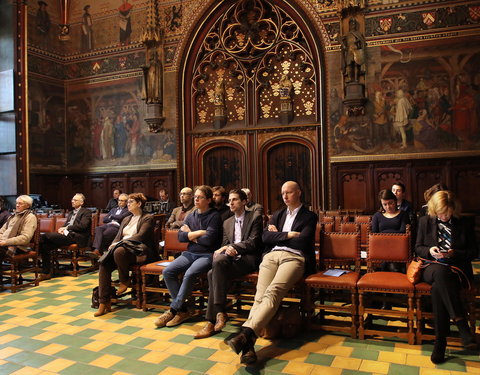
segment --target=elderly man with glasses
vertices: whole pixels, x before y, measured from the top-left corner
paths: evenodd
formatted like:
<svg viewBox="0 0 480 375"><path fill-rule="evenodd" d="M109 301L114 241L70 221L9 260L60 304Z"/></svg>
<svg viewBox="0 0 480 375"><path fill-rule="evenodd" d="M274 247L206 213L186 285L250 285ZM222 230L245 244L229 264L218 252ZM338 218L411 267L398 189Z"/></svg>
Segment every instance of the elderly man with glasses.
<svg viewBox="0 0 480 375"><path fill-rule="evenodd" d="M42 260L42 273L39 280L46 280L51 278L51 251L62 246L67 246L76 243L80 247L84 247L89 244L91 235L90 235L92 219L92 215L91 211L83 207L85 200L85 195L78 193L73 196L71 201L73 210L69 212L64 226L59 228L57 233L43 233L40 239L40 252Z"/></svg>

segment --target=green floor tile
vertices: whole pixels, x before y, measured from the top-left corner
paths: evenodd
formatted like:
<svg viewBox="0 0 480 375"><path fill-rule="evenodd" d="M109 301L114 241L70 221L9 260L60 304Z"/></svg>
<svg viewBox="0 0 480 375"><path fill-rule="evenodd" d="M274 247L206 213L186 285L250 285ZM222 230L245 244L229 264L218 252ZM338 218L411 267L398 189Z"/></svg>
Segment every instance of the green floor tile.
<svg viewBox="0 0 480 375"><path fill-rule="evenodd" d="M133 359L137 359L143 356L148 353L150 353L150 350L148 350L140 348L132 347L129 344L127 347L128 350L122 354L124 358Z"/></svg>
<svg viewBox="0 0 480 375"><path fill-rule="evenodd" d="M29 351L35 351L41 348L46 346L45 342L43 341L23 337L16 340L9 342L8 345L14 347L24 350Z"/></svg>
<svg viewBox="0 0 480 375"><path fill-rule="evenodd" d="M392 363L391 362L389 369L388 375L418 375L419 373L419 368L417 367Z"/></svg>
<svg viewBox="0 0 480 375"><path fill-rule="evenodd" d="M341 375L372 375L372 373L370 372L366 372L357 370L343 369L341 373Z"/></svg>
<svg viewBox="0 0 480 375"><path fill-rule="evenodd" d="M190 335L180 334L174 337L169 340L171 342L181 343L184 344L189 344L192 340L193 342L194 338L193 335Z"/></svg>
<svg viewBox="0 0 480 375"><path fill-rule="evenodd" d="M102 349L101 352L103 353L120 356L123 357L124 353L128 352L131 348L129 346L125 345L116 344L112 344Z"/></svg>
<svg viewBox="0 0 480 375"><path fill-rule="evenodd" d="M140 348L143 348L148 345L154 342L155 342L155 340L146 338L138 337L128 342L128 346ZM115 331L118 332L120 331Z"/></svg>
<svg viewBox="0 0 480 375"><path fill-rule="evenodd" d="M269 359L265 362L264 367L265 369L270 371L281 372L284 368L289 362L285 360L281 360L273 358Z"/></svg>
<svg viewBox="0 0 480 375"><path fill-rule="evenodd" d="M41 321L29 327L32 328L36 329L43 330L46 328L51 326L52 325L56 324L55 322L45 321Z"/></svg>
<svg viewBox="0 0 480 375"><path fill-rule="evenodd" d="M367 345L367 341L363 340L348 338L346 338L342 344L342 345L347 347L362 348L366 348L368 344Z"/></svg>
<svg viewBox="0 0 480 375"><path fill-rule="evenodd" d="M20 363L24 366L28 366L38 368L52 361L52 357L38 353L31 352L27 351L17 353L17 354L8 358L8 361L15 363Z"/></svg>
<svg viewBox="0 0 480 375"><path fill-rule="evenodd" d="M11 363L9 362L2 365L0 365L0 374L5 375L7 375L19 370L24 366L15 363Z"/></svg>
<svg viewBox="0 0 480 375"><path fill-rule="evenodd" d="M355 348L352 352L352 353L350 357L352 358L356 358L376 361L378 359L379 353L378 351L365 349L357 348Z"/></svg>
<svg viewBox="0 0 480 375"><path fill-rule="evenodd" d="M447 351L446 357L449 359L444 363L437 365L438 370L439 369L453 371L466 372L466 367L465 362L463 359L457 358L452 357ZM477 363L480 359L477 353L476 359Z"/></svg>
<svg viewBox="0 0 480 375"><path fill-rule="evenodd" d="M389 342L374 341L370 341L367 345L367 349L373 350L384 351L394 351L395 347L395 343Z"/></svg>
<svg viewBox="0 0 480 375"><path fill-rule="evenodd" d="M307 357L305 361L307 363L309 363L317 365L330 366L330 365L333 361L335 357L336 356L318 353L310 353Z"/></svg>
<svg viewBox="0 0 480 375"><path fill-rule="evenodd" d="M126 326L116 331L118 333L127 334L131 334L139 331L140 328L136 327Z"/></svg>
<svg viewBox="0 0 480 375"><path fill-rule="evenodd" d="M162 365L169 366L177 368L183 368L183 367L186 363L192 359L186 356L172 355L162 361Z"/></svg>
<svg viewBox="0 0 480 375"><path fill-rule="evenodd" d="M76 335L81 337L88 338L93 336L102 332L102 331L95 329L88 328L78 332Z"/></svg>
<svg viewBox="0 0 480 375"><path fill-rule="evenodd" d="M182 367L182 368L190 371L194 371L202 373L208 372L206 371L216 364L216 362L209 360L193 358L190 358Z"/></svg>
<svg viewBox="0 0 480 375"><path fill-rule="evenodd" d="M5 314L0 314L0 321L4 321L15 317L15 315Z"/></svg>
<svg viewBox="0 0 480 375"><path fill-rule="evenodd" d="M209 358L212 354L216 353L216 350L214 349L205 348L197 347L199 348L195 348L188 353L187 356L191 357L200 358Z"/></svg>
<svg viewBox="0 0 480 375"><path fill-rule="evenodd" d="M67 359L78 362L85 363L89 363L97 359L103 355L102 353L98 353L91 351L78 348L67 348L55 354L56 357Z"/></svg>
<svg viewBox="0 0 480 375"><path fill-rule="evenodd" d="M54 343L72 347L81 347L93 341L91 340L83 337L79 337L79 335L61 335L49 340L49 341Z"/></svg>
<svg viewBox="0 0 480 375"><path fill-rule="evenodd" d="M125 359L118 362L110 367L110 369L127 373L147 375L156 375L167 367L162 362L159 366L158 364L153 364L140 361L137 361L129 359Z"/></svg>
<svg viewBox="0 0 480 375"><path fill-rule="evenodd" d="M35 313L31 315L29 315L29 318L41 319L50 315L49 313L43 312L38 312L36 313Z"/></svg>
<svg viewBox="0 0 480 375"><path fill-rule="evenodd" d="M32 337L42 333L44 332L42 330L29 327L24 327L18 326L13 328L12 328L3 332L2 334L11 334L26 337Z"/></svg>

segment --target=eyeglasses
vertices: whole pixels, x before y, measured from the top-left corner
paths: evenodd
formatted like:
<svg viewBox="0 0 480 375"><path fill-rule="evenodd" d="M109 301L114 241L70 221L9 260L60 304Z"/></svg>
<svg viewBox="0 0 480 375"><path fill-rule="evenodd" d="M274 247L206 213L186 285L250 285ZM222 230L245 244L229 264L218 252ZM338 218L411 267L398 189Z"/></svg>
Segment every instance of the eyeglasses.
<svg viewBox="0 0 480 375"><path fill-rule="evenodd" d="M136 201L134 200L128 200L127 203L128 204L136 203Z"/></svg>
<svg viewBox="0 0 480 375"><path fill-rule="evenodd" d="M120 199L117 201L122 202L127 202L127 200L125 199Z"/></svg>
<svg viewBox="0 0 480 375"><path fill-rule="evenodd" d="M194 196L194 199L197 200L207 199L207 198L203 196L199 196L198 195Z"/></svg>

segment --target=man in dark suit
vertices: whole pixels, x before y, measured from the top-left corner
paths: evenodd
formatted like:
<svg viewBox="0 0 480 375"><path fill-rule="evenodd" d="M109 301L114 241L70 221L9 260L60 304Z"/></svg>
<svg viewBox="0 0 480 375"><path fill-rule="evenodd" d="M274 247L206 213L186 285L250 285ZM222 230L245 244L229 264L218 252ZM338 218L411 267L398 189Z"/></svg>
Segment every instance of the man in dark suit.
<svg viewBox="0 0 480 375"><path fill-rule="evenodd" d="M262 250L261 244L262 222L262 215L251 211L246 211L247 197L244 191L239 189L230 191L229 202L230 210L234 215L225 220L223 224L223 238L222 247L214 252L212 269L208 272L209 294L206 316L207 324L193 336L198 339L206 338L223 329L228 318L225 312L226 298L230 280L255 271L257 268Z"/></svg>
<svg viewBox="0 0 480 375"><path fill-rule="evenodd" d="M118 199L120 194L122 193L121 190L117 189L116 188L113 192L113 196L109 201L106 206L105 210L109 211L113 209L114 208L118 207Z"/></svg>
<svg viewBox="0 0 480 375"><path fill-rule="evenodd" d="M103 220L104 224L95 228L94 240L92 245L93 251L87 253L91 258L97 259L106 251L119 231L120 225L123 219L131 214L128 209L127 206L128 195L123 193L118 198L118 207L111 209L107 216Z"/></svg>
<svg viewBox="0 0 480 375"><path fill-rule="evenodd" d="M70 245L76 243L80 247L88 246L90 240L92 217L91 211L83 207L85 200L85 195L78 193L72 197L72 206L73 210L68 214L64 227L59 228L57 233L43 233L40 239L40 253L42 260L42 275L40 275L40 280L48 280L51 276L51 251L60 247Z"/></svg>
<svg viewBox="0 0 480 375"><path fill-rule="evenodd" d="M241 362L248 364L255 362L257 358L254 348L255 340L277 312L282 300L289 290L306 274L312 273L315 269L315 261L314 242L317 216L301 204L301 189L295 181L287 181L282 186L281 192L283 200L287 207L274 213L263 233L262 239L267 248L260 266L254 303L250 311L249 315L240 332L227 341L228 345L238 354L242 351Z"/></svg>

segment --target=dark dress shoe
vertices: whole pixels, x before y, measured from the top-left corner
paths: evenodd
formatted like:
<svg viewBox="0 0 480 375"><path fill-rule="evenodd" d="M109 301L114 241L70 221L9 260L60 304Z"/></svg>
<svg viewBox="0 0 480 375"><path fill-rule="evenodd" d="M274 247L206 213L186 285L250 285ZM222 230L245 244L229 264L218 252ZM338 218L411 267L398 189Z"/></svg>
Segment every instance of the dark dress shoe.
<svg viewBox="0 0 480 375"><path fill-rule="evenodd" d="M239 332L239 333L230 339L226 342L232 349L236 354L238 354L245 348L248 343L248 339L244 332Z"/></svg>
<svg viewBox="0 0 480 375"><path fill-rule="evenodd" d="M242 353L241 357L240 362L247 365L255 363L257 360L257 356L253 346L247 350Z"/></svg>
<svg viewBox="0 0 480 375"><path fill-rule="evenodd" d="M228 315L225 313L221 312L216 314L216 322L214 328L215 332L221 332L225 326L228 319Z"/></svg>
<svg viewBox="0 0 480 375"><path fill-rule="evenodd" d="M437 338L435 341L434 347L431 355L431 359L432 363L437 364L439 364L445 362L446 338Z"/></svg>
<svg viewBox="0 0 480 375"><path fill-rule="evenodd" d="M215 332L214 328L214 324L211 322L207 322L205 326L193 336L196 339L201 339L206 338L212 336Z"/></svg>
<svg viewBox="0 0 480 375"><path fill-rule="evenodd" d="M478 348L476 341L474 336L470 330L468 323L465 319L461 319L456 322L456 325L459 331L459 334L462 341L462 343L465 349L470 350L477 350Z"/></svg>

